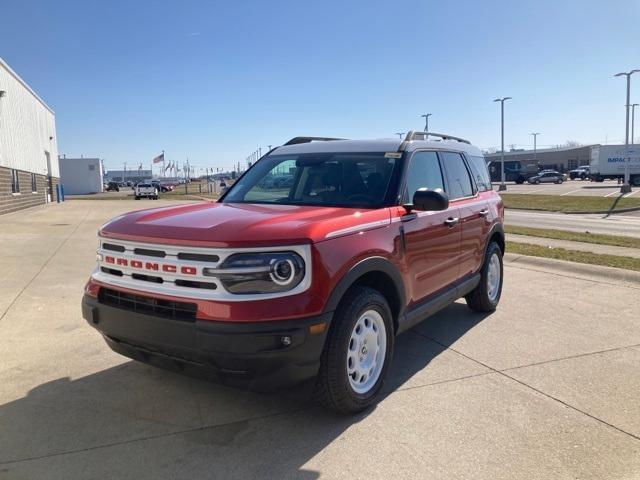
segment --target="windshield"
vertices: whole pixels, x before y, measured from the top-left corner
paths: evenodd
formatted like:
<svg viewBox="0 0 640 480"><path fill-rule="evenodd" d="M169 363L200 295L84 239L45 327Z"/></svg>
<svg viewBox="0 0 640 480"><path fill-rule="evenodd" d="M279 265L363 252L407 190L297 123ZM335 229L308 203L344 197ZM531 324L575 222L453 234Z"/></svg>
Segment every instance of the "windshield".
<svg viewBox="0 0 640 480"><path fill-rule="evenodd" d="M248 203L331 206L338 207L378 208L390 201L395 193L391 187L398 184L397 178L400 172L400 159L386 157L384 151L373 153L334 153L287 155L276 155L263 158L255 165L234 185L223 199L224 203Z"/></svg>

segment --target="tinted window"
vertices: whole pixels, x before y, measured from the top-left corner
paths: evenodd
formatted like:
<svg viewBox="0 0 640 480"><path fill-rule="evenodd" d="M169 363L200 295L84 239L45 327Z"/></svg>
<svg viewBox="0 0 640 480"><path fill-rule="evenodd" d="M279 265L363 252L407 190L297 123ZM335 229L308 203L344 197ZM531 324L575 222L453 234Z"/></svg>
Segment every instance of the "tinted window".
<svg viewBox="0 0 640 480"><path fill-rule="evenodd" d="M465 197L472 196L474 192L468 170L461 155L457 153L448 152L441 153L447 175L449 190L448 192L450 199L455 199Z"/></svg>
<svg viewBox="0 0 640 480"><path fill-rule="evenodd" d="M331 206L340 207L377 208L385 204L394 193L390 193L390 189L397 184L397 175L400 170L400 160L386 157L385 152L361 153L337 153L317 153L267 156L258 161L231 189L224 198L224 203L246 203Z"/></svg>
<svg viewBox="0 0 640 480"><path fill-rule="evenodd" d="M11 170L12 178L12 193L19 193L20 191L19 178L18 171L14 169Z"/></svg>
<svg viewBox="0 0 640 480"><path fill-rule="evenodd" d="M472 174L479 191L488 191L492 189L492 187L488 171L484 157L474 156L469 156L468 159Z"/></svg>
<svg viewBox="0 0 640 480"><path fill-rule="evenodd" d="M441 169L436 152L416 152L413 156L407 171L407 181L406 198L408 202L412 202L413 196L417 189L425 187L432 190L439 188L444 190L444 184Z"/></svg>

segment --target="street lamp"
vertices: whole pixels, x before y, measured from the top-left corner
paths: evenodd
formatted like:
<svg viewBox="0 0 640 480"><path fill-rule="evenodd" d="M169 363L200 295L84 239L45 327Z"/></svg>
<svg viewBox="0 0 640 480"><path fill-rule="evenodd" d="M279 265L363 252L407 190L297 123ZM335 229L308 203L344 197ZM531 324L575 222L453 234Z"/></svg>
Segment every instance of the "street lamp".
<svg viewBox="0 0 640 480"><path fill-rule="evenodd" d="M625 143L627 155L625 166L624 184L622 186L620 192L623 193L627 193L631 192L629 165L630 160L629 155L629 123L630 91L630 81L631 75L640 71L639 69L635 69L628 72L623 72L615 74L614 77L626 76L627 83L626 96L626 126Z"/></svg>
<svg viewBox="0 0 640 480"><path fill-rule="evenodd" d="M541 134L542 133L537 132L535 133L531 133L531 134L534 138L534 161L536 164L536 166L538 166L537 157L537 136Z"/></svg>
<svg viewBox="0 0 640 480"><path fill-rule="evenodd" d="M636 103L635 103L631 105L632 111L632 113L631 118L632 116L631 125L631 144L635 144L634 129L635 111L635 107L640 105L640 104Z"/></svg>
<svg viewBox="0 0 640 480"><path fill-rule="evenodd" d="M512 99L512 97L505 97L501 98L498 98L493 101L501 103L501 183L499 187L499 191L503 191L508 190L505 183L504 162L504 102L508 100Z"/></svg>
<svg viewBox="0 0 640 480"><path fill-rule="evenodd" d="M401 138L405 135L405 132L396 132L396 135L400 136L398 137Z"/></svg>
<svg viewBox="0 0 640 480"><path fill-rule="evenodd" d="M430 113L427 114L420 115L422 116L420 117L425 118L425 127L424 131L427 132L429 131L429 117L433 115Z"/></svg>

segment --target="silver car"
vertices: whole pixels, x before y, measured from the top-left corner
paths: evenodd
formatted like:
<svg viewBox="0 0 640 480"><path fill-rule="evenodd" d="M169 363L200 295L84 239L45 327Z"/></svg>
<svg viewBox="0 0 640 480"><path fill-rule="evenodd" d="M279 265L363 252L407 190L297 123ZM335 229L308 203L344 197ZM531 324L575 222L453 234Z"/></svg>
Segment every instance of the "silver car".
<svg viewBox="0 0 640 480"><path fill-rule="evenodd" d="M556 171L544 171L536 175L531 177L527 180L530 184L551 183L555 183L559 184L563 183L566 179L566 175Z"/></svg>

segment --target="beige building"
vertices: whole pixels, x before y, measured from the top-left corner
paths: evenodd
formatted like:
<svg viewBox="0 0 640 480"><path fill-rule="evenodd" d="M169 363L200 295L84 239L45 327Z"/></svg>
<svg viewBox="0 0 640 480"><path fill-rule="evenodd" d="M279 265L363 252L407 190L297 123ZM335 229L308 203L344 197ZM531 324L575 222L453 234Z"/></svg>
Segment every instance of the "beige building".
<svg viewBox="0 0 640 480"><path fill-rule="evenodd" d="M589 165L592 145L585 145L576 147L564 147L548 149L538 149L534 154L534 150L521 150L505 152L505 174L506 180L515 180L510 177L509 173L517 170L531 170L536 171L542 169L553 169L564 173L583 165ZM501 154L499 153L485 154L486 162L492 162L494 168L490 167L491 176L493 181L499 181L499 163L501 160Z"/></svg>

